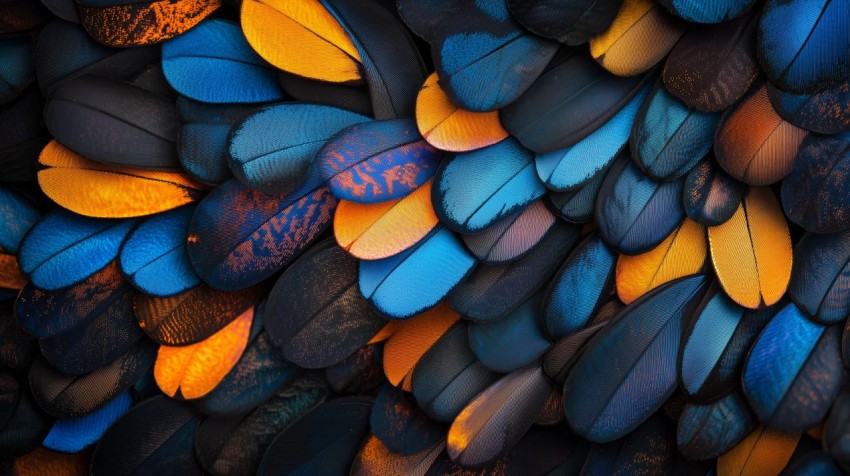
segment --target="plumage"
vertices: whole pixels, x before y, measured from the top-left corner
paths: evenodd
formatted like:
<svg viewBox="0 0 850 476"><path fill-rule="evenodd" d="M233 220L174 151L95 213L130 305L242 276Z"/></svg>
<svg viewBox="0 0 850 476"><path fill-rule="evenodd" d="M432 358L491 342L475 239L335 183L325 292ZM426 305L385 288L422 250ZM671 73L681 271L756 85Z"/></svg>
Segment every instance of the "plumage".
<svg viewBox="0 0 850 476"><path fill-rule="evenodd" d="M650 90L649 86L645 86L618 112L608 121L590 134L573 145L566 148L535 155L535 164L538 175L550 191L571 191L586 184L608 167L618 156L626 146L636 118Z"/></svg>
<svg viewBox="0 0 850 476"><path fill-rule="evenodd" d="M439 222L431 202L431 194L432 182L429 180L405 197L381 203L363 204L341 200L334 215L334 234L338 244L356 258L367 260L383 259L397 254L413 246L433 229Z"/></svg>
<svg viewBox="0 0 850 476"><path fill-rule="evenodd" d="M391 452L403 455L413 455L429 449L445 439L447 427L430 419L404 391L393 386L386 382L376 396L370 417L370 427L372 434L380 440Z"/></svg>
<svg viewBox="0 0 850 476"><path fill-rule="evenodd" d="M282 431L270 444L261 461L258 472L259 475L285 474L343 474L347 472L369 428L369 419L373 403L371 398L361 397L348 397L333 400L318 406Z"/></svg>
<svg viewBox="0 0 850 476"><path fill-rule="evenodd" d="M359 288L361 293L382 313L393 319L404 319L432 308L452 290L461 280L471 272L477 260L467 252L457 237L449 229L439 225L417 244L392 257L371 261L361 261L359 265Z"/></svg>
<svg viewBox="0 0 850 476"><path fill-rule="evenodd" d="M669 92L689 107L701 111L718 112L731 106L744 95L758 76L759 68L755 47L758 14L751 14L719 24L693 27L686 32L670 53L663 70L664 85ZM705 6L715 5L723 2L704 3Z"/></svg>
<svg viewBox="0 0 850 476"><path fill-rule="evenodd" d="M0 137L0 173L5 181L14 182L32 181L36 175L36 158L44 146L50 139L42 117L44 100L35 88L31 87L11 102L0 106L0 127L4 132Z"/></svg>
<svg viewBox="0 0 850 476"><path fill-rule="evenodd" d="M300 102L322 104L348 110L360 114L370 116L374 115L369 91L365 85L358 83L352 84L328 82L304 77L281 70L278 74L278 81L282 86L289 96Z"/></svg>
<svg viewBox="0 0 850 476"><path fill-rule="evenodd" d="M845 296L845 288L848 284L848 267L850 260L850 234L845 232L831 235L807 234L794 247L794 263L788 290L788 294L802 311L817 321L826 324L833 324L845 321L850 313L850 307Z"/></svg>
<svg viewBox="0 0 850 476"><path fill-rule="evenodd" d="M199 204L189 228L187 247L190 259L200 277L214 288L229 290L241 289L253 285L274 274L298 255L330 225L336 202L317 177L310 177L305 185L295 192L284 196L272 196L247 187L233 179L219 186Z"/></svg>
<svg viewBox="0 0 850 476"><path fill-rule="evenodd" d="M557 342L545 353L543 363L543 369L546 374L561 386L562 386L571 370L576 363L585 345L598 331L604 327L605 322L601 322L597 324L592 324L581 330L564 337ZM561 407L563 407L563 402L561 402Z"/></svg>
<svg viewBox="0 0 850 476"><path fill-rule="evenodd" d="M42 411L36 403L25 386L20 386L16 403L0 429L0 456L7 459L30 452L38 447L49 430L53 419Z"/></svg>
<svg viewBox="0 0 850 476"><path fill-rule="evenodd" d="M687 29L687 24L669 14L659 5L649 0L624 0L621 7L609 28L590 41L590 53L597 62L607 70L619 76L634 76L648 71L667 55Z"/></svg>
<svg viewBox="0 0 850 476"><path fill-rule="evenodd" d="M499 0L485 4L464 3L458 13L443 21L431 42L431 53L443 88L454 103L471 111L492 111L508 105L523 93L541 73L558 48L557 43L530 34L511 18L505 0Z"/></svg>
<svg viewBox="0 0 850 476"><path fill-rule="evenodd" d="M85 416L67 419L60 419L55 422L46 436L43 443L46 448L62 452L75 453L81 451L97 442L111 425L129 410L133 403L133 398L130 392L125 391L109 401L106 405L94 412Z"/></svg>
<svg viewBox="0 0 850 476"><path fill-rule="evenodd" d="M567 421L575 432L594 442L607 442L621 437L642 423L670 397L677 386L676 369L677 352L682 333L684 315L689 314L703 290L705 278L698 275L677 280L660 287L639 299L627 307L587 343L587 347L570 373L564 385L564 399Z"/></svg>
<svg viewBox="0 0 850 476"><path fill-rule="evenodd" d="M18 323L13 314L12 305L7 305L6 309L0 310L0 365L22 375L26 374L33 360L38 352L36 344L38 342L24 330Z"/></svg>
<svg viewBox="0 0 850 476"><path fill-rule="evenodd" d="M50 20L50 16L49 11L39 2L32 2L25 0L5 0L0 11L0 33L12 33L35 28Z"/></svg>
<svg viewBox="0 0 850 476"><path fill-rule="evenodd" d="M176 143L177 130L179 124L174 106L170 99L127 82L90 75L83 75L63 82L49 96L44 114L46 126L56 140L75 152L89 159L111 165L152 169L170 169L178 166Z"/></svg>
<svg viewBox="0 0 850 476"><path fill-rule="evenodd" d="M588 3L578 0L508 0L507 4L513 18L533 33L544 37L553 39L568 45L581 45L606 30L613 20L622 4L622 0L605 0Z"/></svg>
<svg viewBox="0 0 850 476"><path fill-rule="evenodd" d="M705 228L691 220L686 218L663 242L651 250L639 255L630 256L622 254L618 257L616 269L616 284L618 296L624 303L628 304L650 291L667 282L686 276L698 273L702 270L708 253Z"/></svg>
<svg viewBox="0 0 850 476"><path fill-rule="evenodd" d="M17 253L19 246L26 233L39 219L41 214L34 204L10 188L0 185L0 220L0 250L9 253Z"/></svg>
<svg viewBox="0 0 850 476"><path fill-rule="evenodd" d="M38 447L25 455L20 456L10 463L16 476L37 476L44 473L53 472L50 474L64 474L76 476L83 476L88 474L90 463L90 453L84 452L73 454L65 454L46 449L42 447Z"/></svg>
<svg viewBox="0 0 850 476"><path fill-rule="evenodd" d="M378 343L365 346L359 349L353 354L339 363L325 369L324 374L329 385L334 392L344 395L360 395L373 391L385 381L384 372L382 368L383 343Z"/></svg>
<svg viewBox="0 0 850 476"><path fill-rule="evenodd" d="M815 449L798 456L797 452L783 471L790 475L800 476L812 476L816 475L831 476L838 476L844 473L835 460L829 454L819 449Z"/></svg>
<svg viewBox="0 0 850 476"><path fill-rule="evenodd" d="M174 346L184 346L201 342L222 329L245 312L259 303L264 290L258 285L243 290L230 292L215 290L203 284L189 290L167 297L160 297L147 294L137 294L134 300L135 315L140 326L147 336L161 345Z"/></svg>
<svg viewBox="0 0 850 476"><path fill-rule="evenodd" d="M697 0L660 0L659 3L678 16L689 21L699 23L719 23L727 21L742 15L754 6L757 0L719 0L715 2L709 2Z"/></svg>
<svg viewBox="0 0 850 476"><path fill-rule="evenodd" d="M204 340L194 344L178 347L160 346L154 368L154 376L159 387L167 396L174 397L179 391L182 398L193 399L203 397L214 389L238 362L247 345L254 312L254 308L250 308L219 331Z"/></svg>
<svg viewBox="0 0 850 476"><path fill-rule="evenodd" d="M446 20L464 10L464 0L398 0L395 2L400 17L411 31L429 43L433 40L439 29Z"/></svg>
<svg viewBox="0 0 850 476"><path fill-rule="evenodd" d="M781 209L770 189L753 187L748 190L733 216L721 225L708 227L708 234L711 258L714 269L725 292L732 300L745 307L754 309L766 305L773 305L784 295L789 283L792 265L791 238Z"/></svg>
<svg viewBox="0 0 850 476"><path fill-rule="evenodd" d="M789 304L774 317L755 341L745 364L743 375L743 383L745 395L761 421L776 429L792 432L804 431L817 425L825 416L841 388L843 378L841 361L840 326L825 327L806 318L794 304Z"/></svg>
<svg viewBox="0 0 850 476"><path fill-rule="evenodd" d="M411 119L397 119L356 124L343 130L327 141L315 157L316 165L336 198L362 204L374 204L403 198L423 186L435 173L443 155L420 136L415 122Z"/></svg>
<svg viewBox="0 0 850 476"><path fill-rule="evenodd" d="M507 373L518 369L530 363L542 355L552 344L543 333L539 317L542 299L542 291L527 300L511 312L497 320L490 322L482 322L470 324L468 328L470 347L484 366L496 372Z"/></svg>
<svg viewBox="0 0 850 476"><path fill-rule="evenodd" d="M11 38L0 42L0 54L4 59L4 64L0 74L0 103L5 103L12 100L34 80L33 52L32 43L26 38Z"/></svg>
<svg viewBox="0 0 850 476"><path fill-rule="evenodd" d="M850 131L850 79L826 90L810 94L799 94L783 91L772 84L768 83L768 96L773 107L782 119L798 127L820 134L834 134Z"/></svg>
<svg viewBox="0 0 850 476"><path fill-rule="evenodd" d="M322 368L338 363L368 343L373 336L386 324L360 295L357 285L357 261L329 239L313 247L287 269L271 290L265 312L265 325L272 342L281 349L284 356L299 366L309 368Z"/></svg>
<svg viewBox="0 0 850 476"><path fill-rule="evenodd" d="M28 282L27 279L21 272L16 256L12 254L4 253L0 253L0 286L7 295L2 298L9 298L14 297L16 291L24 288Z"/></svg>
<svg viewBox="0 0 850 476"><path fill-rule="evenodd" d="M809 93L827 89L844 81L850 74L850 31L845 27L850 21L850 4L845 0L809 0L792 2L769 0L765 5L759 22L758 51L761 67L770 81L782 89L793 92Z"/></svg>
<svg viewBox="0 0 850 476"><path fill-rule="evenodd" d="M202 418L189 404L168 399L164 396L158 396L142 402L121 418L106 432L92 455L91 475L166 474L185 474L196 475L203 474L194 457L193 447L195 436ZM145 445L138 445L143 440Z"/></svg>
<svg viewBox="0 0 850 476"><path fill-rule="evenodd" d="M657 415L653 415L633 432L616 441L593 445L581 469L581 474L589 476L643 474L671 474L673 468L675 452L675 441L673 432L665 420Z"/></svg>
<svg viewBox="0 0 850 476"><path fill-rule="evenodd" d="M397 322L393 334L386 340L383 350L383 370L390 384L396 386L405 385L418 363L441 338L451 330L461 317L445 304L441 304L436 307L406 320Z"/></svg>
<svg viewBox="0 0 850 476"><path fill-rule="evenodd" d="M506 138L509 134L500 123L498 111L478 112L468 110L456 105L447 95L440 83L437 74L433 73L426 80L417 96L415 116L418 129L425 140L437 149L454 152L467 152L494 144Z"/></svg>
<svg viewBox="0 0 850 476"><path fill-rule="evenodd" d="M809 231L817 233L836 233L850 228L850 220L846 216L845 211L850 205L848 198L848 189L843 178L850 166L850 132L832 136L812 136L803 141L792 172L782 183L781 195L783 208L788 218Z"/></svg>
<svg viewBox="0 0 850 476"><path fill-rule="evenodd" d="M847 438L848 420L850 417L850 396L847 392L842 392L835 401L825 421L823 428L823 447L838 463L846 471L850 464L850 460L848 456Z"/></svg>
<svg viewBox="0 0 850 476"><path fill-rule="evenodd" d="M599 192L595 210L595 218L600 236L615 249L625 254L633 255L643 253L656 247L677 227L681 224L685 217L681 196L683 187L683 180L659 183L644 175L632 161L620 164L620 169L612 169L608 174Z"/></svg>
<svg viewBox="0 0 850 476"><path fill-rule="evenodd" d="M77 5L75 0L42 0L41 3L56 16L66 21L80 24L80 19L77 10Z"/></svg>
<svg viewBox="0 0 850 476"><path fill-rule="evenodd" d="M352 463L351 474L366 476L393 476L399 474L404 474L412 476L425 476L433 463L445 451L445 440L441 441L433 446L413 455L403 455L390 451L375 435L371 435L363 445Z"/></svg>
<svg viewBox="0 0 850 476"><path fill-rule="evenodd" d="M732 178L722 170L711 157L694 166L685 179L683 194L683 199L685 211L688 217L701 225L708 227L720 225L732 218L740 203L745 190L744 185Z"/></svg>
<svg viewBox="0 0 850 476"><path fill-rule="evenodd" d="M717 476L729 476L733 475L750 476L760 475L769 476L779 475L790 459L800 439L800 435L785 433L771 429L763 425L759 425L740 443L717 459Z"/></svg>
<svg viewBox="0 0 850 476"><path fill-rule="evenodd" d="M552 61L544 72L520 98L500 111L500 119L506 130L526 147L537 153L549 152L574 145L607 122L631 100L651 80L648 76L642 77L620 78L608 73L583 52L576 50L563 50Z"/></svg>
<svg viewBox="0 0 850 476"><path fill-rule="evenodd" d="M315 373L304 373L289 385L283 388L262 404L243 413L230 416L215 416L205 419L198 428L194 443L195 454L200 464L207 472L217 475L236 475L255 474L267 447L278 433L313 408L322 403L329 393L326 383Z"/></svg>
<svg viewBox="0 0 850 476"><path fill-rule="evenodd" d="M508 451L518 442L533 423L535 418L544 405L550 389L550 385L540 366L530 365L503 377L472 400L456 418L449 430L447 441L447 451L452 460L464 466L478 466L494 460Z"/></svg>
<svg viewBox="0 0 850 476"><path fill-rule="evenodd" d="M717 457L727 452L743 440L756 427L757 421L742 395L738 392L734 392L710 404L701 404L687 403L679 419L677 430L677 445L682 454L689 459L705 460Z"/></svg>
<svg viewBox="0 0 850 476"><path fill-rule="evenodd" d="M717 161L722 168L734 178L752 186L763 186L778 182L792 171L799 148L808 133L782 119L771 106L766 87L762 85L753 91L736 106L725 113L718 127L714 145L714 150Z"/></svg>
<svg viewBox="0 0 850 476"><path fill-rule="evenodd" d="M584 223L592 221L595 203L599 191L609 171L620 167L614 164L618 162L626 162L632 160L627 154L621 154L605 168L599 171L583 185L574 190L566 192L548 192L546 200L551 206L550 208L560 217L571 223Z"/></svg>

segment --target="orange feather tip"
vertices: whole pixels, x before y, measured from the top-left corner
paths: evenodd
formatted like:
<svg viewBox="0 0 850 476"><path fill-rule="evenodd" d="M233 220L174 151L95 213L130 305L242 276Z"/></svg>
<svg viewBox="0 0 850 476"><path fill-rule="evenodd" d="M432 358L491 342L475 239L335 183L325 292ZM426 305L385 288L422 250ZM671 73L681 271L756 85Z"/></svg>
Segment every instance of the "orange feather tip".
<svg viewBox="0 0 850 476"><path fill-rule="evenodd" d="M12 254L0 253L0 288L3 288L15 290L20 290L26 285L28 281L21 271L16 256Z"/></svg>
<svg viewBox="0 0 850 476"><path fill-rule="evenodd" d="M392 385L397 386L408 380L417 362L440 337L460 319L459 315L449 307L447 303L443 302L436 307L430 310L406 320L398 321L395 332L385 343L383 364L386 377Z"/></svg>

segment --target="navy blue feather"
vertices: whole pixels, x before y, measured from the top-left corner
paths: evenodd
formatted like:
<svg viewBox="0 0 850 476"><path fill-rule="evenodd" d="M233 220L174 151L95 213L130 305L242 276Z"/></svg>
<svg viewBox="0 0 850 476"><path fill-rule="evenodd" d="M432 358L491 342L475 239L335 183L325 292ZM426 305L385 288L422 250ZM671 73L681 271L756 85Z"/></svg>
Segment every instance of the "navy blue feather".
<svg viewBox="0 0 850 476"><path fill-rule="evenodd" d="M605 322L600 322L563 338L553 345L545 354L543 368L547 375L562 386L571 370L576 363L585 345L605 324Z"/></svg>
<svg viewBox="0 0 850 476"><path fill-rule="evenodd" d="M825 324L833 324L845 321L850 314L850 259L850 232L828 235L806 234L794 247L794 264L789 285L788 293L800 309L816 320Z"/></svg>
<svg viewBox="0 0 850 476"><path fill-rule="evenodd" d="M625 309L588 342L586 349L564 383L564 402L567 421L576 433L596 442L606 442L620 438L641 424L670 397L677 387L676 360L683 327L683 316L690 313L701 293L705 282L704 277L697 275L676 280L659 287L634 302Z"/></svg>
<svg viewBox="0 0 850 476"><path fill-rule="evenodd" d="M674 14L686 20L697 23L721 23L737 17L745 13L754 6L757 0L659 0L658 3L664 6Z"/></svg>
<svg viewBox="0 0 850 476"><path fill-rule="evenodd" d="M825 416L841 388L843 378L841 361L840 326L827 327L809 320L793 303L788 305L773 318L755 342L746 362L743 377L743 384L746 397L760 419L773 428L789 432L804 431L817 425Z"/></svg>
<svg viewBox="0 0 850 476"><path fill-rule="evenodd" d="M13 190L4 186L0 186L0 252L17 254L19 245L27 232L39 219L41 215L35 206Z"/></svg>
<svg viewBox="0 0 850 476"><path fill-rule="evenodd" d="M564 44L577 46L587 42L593 37L603 33L613 21L622 4L622 0L604 0L589 2L582 0L507 0L511 15L521 24L530 31L538 35L556 40Z"/></svg>
<svg viewBox="0 0 850 476"><path fill-rule="evenodd" d="M399 15L410 30L429 43L433 41L439 29L446 20L462 11L466 0L396 0Z"/></svg>
<svg viewBox="0 0 850 476"><path fill-rule="evenodd" d="M56 421L43 441L43 445L47 448L66 453L76 453L96 443L110 426L130 409L133 403L133 398L129 391L125 391L111 400L104 406L89 415L66 419L60 419Z"/></svg>
<svg viewBox="0 0 850 476"><path fill-rule="evenodd" d="M659 415L653 415L633 432L619 440L602 444L593 445L581 471L582 476L605 476L617 474L672 474L675 455L675 437L668 423Z"/></svg>
<svg viewBox="0 0 850 476"><path fill-rule="evenodd" d="M548 203L554 208L557 215L566 220L573 223L584 223L592 221L596 199L599 191L609 170L620 167L615 165L618 162L626 162L632 160L627 154L621 154L607 167L599 171L583 185L576 189L568 192L551 192L547 193Z"/></svg>
<svg viewBox="0 0 850 476"><path fill-rule="evenodd" d="M0 55L3 59L3 65L0 69L0 104L8 102L13 99L34 80L34 73L32 44L29 38L10 38L0 42Z"/></svg>
<svg viewBox="0 0 850 476"><path fill-rule="evenodd" d="M772 84L768 83L768 96L773 107L782 118L794 125L810 131L822 134L834 134L850 131L850 78L838 85L823 91L811 94L796 94L783 91Z"/></svg>
<svg viewBox="0 0 850 476"><path fill-rule="evenodd" d="M447 428L443 425L430 419L403 390L393 387L390 383L385 383L376 396L370 419L370 428L372 433L393 453L404 455L412 455L431 448L445 438Z"/></svg>
<svg viewBox="0 0 850 476"><path fill-rule="evenodd" d="M688 217L700 224L707 227L720 225L732 217L739 207L745 188L743 184L729 176L716 162L712 156L697 165L686 175L683 192L683 199L685 211Z"/></svg>
<svg viewBox="0 0 850 476"><path fill-rule="evenodd" d="M835 459L821 449L813 449L796 458L797 454L793 455L791 460L782 473L785 476L839 476L847 473L842 471Z"/></svg>
<svg viewBox="0 0 850 476"><path fill-rule="evenodd" d="M35 182L37 177L36 167L37 163L35 159L43 148L51 139L43 120L44 99L35 88L29 88L16 99L9 103L0 106L0 130L5 131L0 136L0 173L4 177L4 181L14 181L19 182L28 181Z"/></svg>
<svg viewBox="0 0 850 476"><path fill-rule="evenodd" d="M679 418L677 433L677 446L684 456L690 459L705 460L717 457L729 451L745 438L755 428L757 421L742 395L736 391L712 403L706 404L698 404L690 403L686 404Z"/></svg>

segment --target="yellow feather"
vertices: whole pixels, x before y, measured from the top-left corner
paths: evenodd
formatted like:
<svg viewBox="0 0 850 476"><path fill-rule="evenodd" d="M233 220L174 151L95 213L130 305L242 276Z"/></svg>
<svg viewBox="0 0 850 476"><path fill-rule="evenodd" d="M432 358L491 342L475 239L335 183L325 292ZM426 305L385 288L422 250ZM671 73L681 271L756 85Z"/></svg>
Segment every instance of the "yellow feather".
<svg viewBox="0 0 850 476"><path fill-rule="evenodd" d="M800 439L800 435L788 434L767 428L762 424L742 441L727 453L719 457L717 461L717 476L774 476L780 474L790 459Z"/></svg>
<svg viewBox="0 0 850 476"><path fill-rule="evenodd" d="M445 303L441 303L437 307L406 320L399 321L394 333L385 343L383 363L385 373L390 383L397 386L411 373L415 365L425 353L453 325L459 320L460 316Z"/></svg>

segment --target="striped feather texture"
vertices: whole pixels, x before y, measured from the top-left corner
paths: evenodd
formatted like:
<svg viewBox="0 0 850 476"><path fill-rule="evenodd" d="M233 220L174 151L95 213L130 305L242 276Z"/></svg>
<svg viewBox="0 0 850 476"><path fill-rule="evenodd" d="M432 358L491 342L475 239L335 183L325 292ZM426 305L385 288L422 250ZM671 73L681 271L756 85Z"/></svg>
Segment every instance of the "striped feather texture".
<svg viewBox="0 0 850 476"><path fill-rule="evenodd" d="M776 112L785 120L798 127L814 132L824 134L834 134L850 131L850 79L826 90L811 94L796 94L783 91L768 82L768 96Z"/></svg>
<svg viewBox="0 0 850 476"><path fill-rule="evenodd" d="M709 227L723 224L733 216L738 208L745 190L743 184L730 177L717 164L711 156L698 164L689 172L685 179L683 194L684 207L688 217L701 225Z"/></svg>
<svg viewBox="0 0 850 476"><path fill-rule="evenodd" d="M461 317L444 303L436 307L406 320L396 322L395 329L384 345L383 360L383 371L390 384L396 386L410 387L412 374L418 363L443 336L448 333Z"/></svg>
<svg viewBox="0 0 850 476"><path fill-rule="evenodd" d="M794 249L795 264L792 269L788 293L800 309L815 320L825 324L835 324L846 320L850 312L850 306L846 294L850 285L848 269L850 265L850 234L844 233L829 235L807 234L797 243Z"/></svg>
<svg viewBox="0 0 850 476"><path fill-rule="evenodd" d="M790 459L800 439L800 435L784 433L759 424L744 440L729 451L720 456L717 461L717 476L729 476L733 475L748 476L775 476L779 475Z"/></svg>
<svg viewBox="0 0 850 476"><path fill-rule="evenodd" d="M363 445L352 463L351 472L355 474L367 476L392 476L398 474L404 474L412 476L425 476L434 462L445 450L445 441L441 441L432 447L411 455L403 455L390 451L375 435L371 435Z"/></svg>
<svg viewBox="0 0 850 476"><path fill-rule="evenodd" d="M726 453L741 442L755 429L757 421L747 405L746 401L739 392L734 392L710 404L694 404L690 403L685 406L679 419L677 430L677 446L684 456L690 459L703 460L714 458Z"/></svg>
<svg viewBox="0 0 850 476"><path fill-rule="evenodd" d="M754 6L757 0L720 0L709 2L698 0L659 0L658 3L664 6L673 13L682 18L689 21L699 23L719 23L727 21L737 17L745 13Z"/></svg>
<svg viewBox="0 0 850 476"><path fill-rule="evenodd" d="M621 153L608 167L599 171L582 186L572 191L564 192L548 192L545 200L558 216L571 223L586 223L592 221L596 199L609 170L619 168L615 163L630 161L631 158Z"/></svg>
<svg viewBox="0 0 850 476"><path fill-rule="evenodd" d="M70 453L79 452L96 443L110 426L130 409L133 403L133 398L130 392L123 392L111 400L103 407L88 415L80 417L67 419L60 419L55 422L46 436L43 442L44 447L58 451Z"/></svg>

